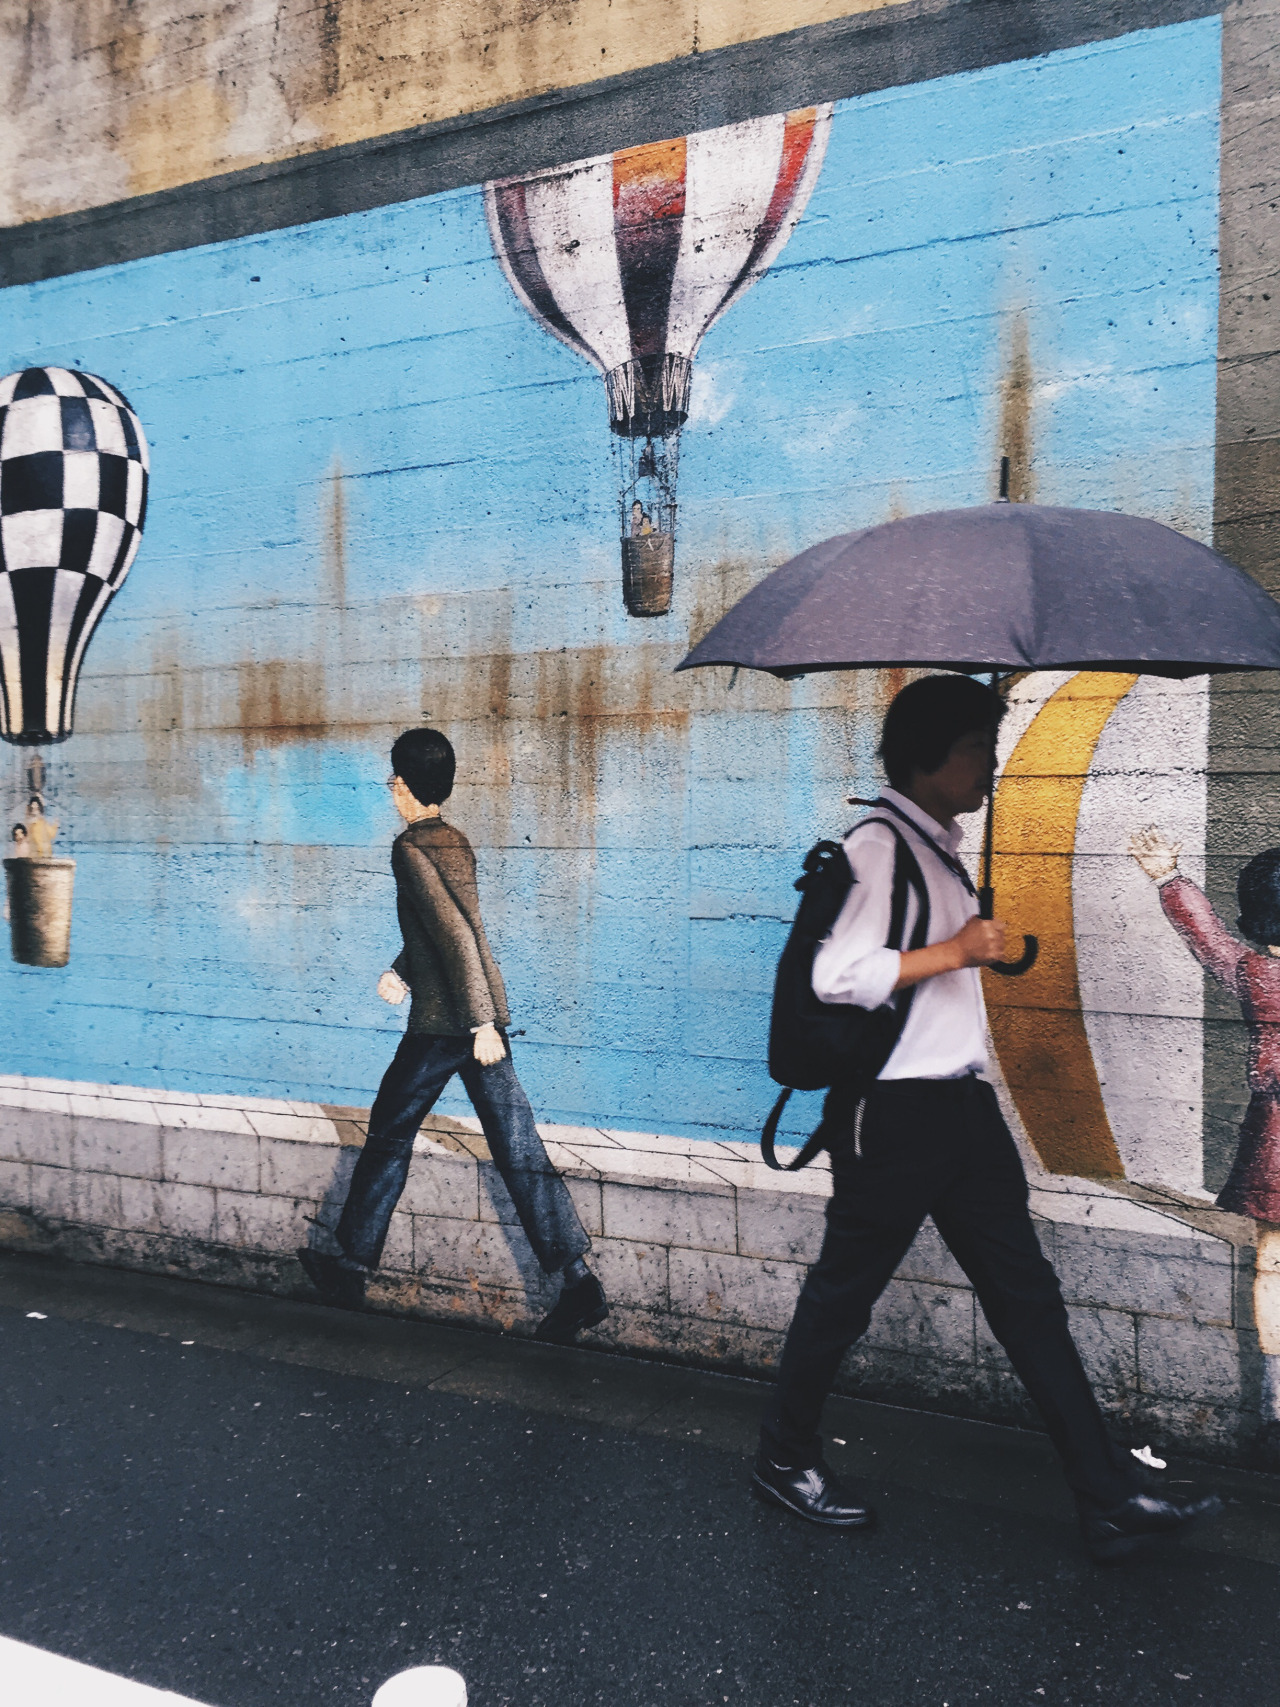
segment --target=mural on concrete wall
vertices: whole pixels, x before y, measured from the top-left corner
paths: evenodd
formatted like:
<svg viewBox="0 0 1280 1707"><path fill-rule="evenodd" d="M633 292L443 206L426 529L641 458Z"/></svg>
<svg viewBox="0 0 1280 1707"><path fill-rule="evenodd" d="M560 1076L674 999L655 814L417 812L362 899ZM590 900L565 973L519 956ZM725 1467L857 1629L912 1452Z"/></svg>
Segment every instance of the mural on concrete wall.
<svg viewBox="0 0 1280 1707"><path fill-rule="evenodd" d="M825 156L832 109L828 104L742 122L486 185L486 208L494 249L517 298L541 326L604 374L609 420L618 459L618 505L624 596L633 616L660 616L670 609L677 519L677 479L681 429L688 418L693 358L706 332L774 264L806 209Z"/></svg>
<svg viewBox="0 0 1280 1707"><path fill-rule="evenodd" d="M464 766L455 815L475 846L532 1102L547 1123L751 1142L771 1100L762 1047L770 984L804 848L847 825L845 796L875 788L874 741L890 678L739 681L732 693L670 674L683 651L746 585L813 540L899 514L987 500L1001 452L1012 455L1014 496L1146 513L1205 538L1212 527L1220 30L1209 19L873 94L558 169L7 290L5 366L106 367L139 403L166 464L166 503L147 536L166 572L139 583L87 670L75 735L78 884L98 897L77 925L76 959L0 1060L73 1078L366 1106L386 1059L388 1015L351 968L386 965L391 818L378 781L395 732L422 723L447 731ZM1016 687L996 815L1009 915L1044 940L1042 967L992 994L1000 1061L1044 1180L1140 1182L1204 1197L1201 981L1121 845L1138 809L1183 842L1193 878L1204 839L1206 720L1203 684L1034 676ZM666 622L629 622L619 608L612 505L621 498L624 544L667 532L679 426L680 571ZM627 460L616 484L607 463L604 402ZM0 967L3 1000L30 998L25 967Z"/></svg>
<svg viewBox="0 0 1280 1707"><path fill-rule="evenodd" d="M425 724L448 733L462 764L449 815L474 846L486 923L520 1040L520 1077L557 1166L668 1152L714 1195L742 1161L773 1098L763 1050L770 988L804 850L849 825L845 798L876 789L875 739L895 675L700 681L671 673L689 644L766 571L815 540L897 516L990 500L1001 454L1011 457L1013 498L1146 514L1207 540L1214 521L1221 31L1208 17L580 162L440 193L5 290L0 368L108 371L139 406L165 470L166 503L147 523L152 562L83 668L75 739L76 955L59 975L0 963L0 1000L24 1022L0 1034L0 1071L153 1089L157 1103L308 1099L350 1124L370 1103L402 1022L373 991L395 948L386 752L398 730ZM1130 832L1154 821L1204 888L1209 699L1203 682L1045 672L1017 682L1002 737L995 880L1003 912L1043 943L1034 973L989 990L998 1075L1097 1370L1120 1408L1160 1392L1201 1430L1203 1384L1183 1375L1229 1342L1250 1244L1211 1204L1225 1177L1205 1080L1205 980L1126 848ZM724 1345L771 1333L804 1242L730 1212L721 1250L686 1260L648 1233L623 1232L608 1287L639 1311L664 1296ZM512 1293L533 1259L478 1202L472 1131L457 1125L452 1208L426 1193L392 1232L395 1270ZM135 1233L212 1240L236 1217L249 1245L294 1236L322 1165L269 1177L262 1150L262 1192L149 1179ZM976 1365L984 1392L1000 1380L954 1274L928 1268L883 1341L897 1362L936 1365L935 1398ZM665 608L676 531L680 562L664 621L631 621L617 595L619 537L634 610ZM25 767L12 818L38 853L54 831L28 816ZM475 1115L456 1080L436 1105L442 1128ZM204 1130L188 1135L192 1179L210 1180ZM31 675L52 738L47 656ZM799 1103L788 1135L808 1131L816 1111ZM1222 1404L1253 1401L1257 1369Z"/></svg>
<svg viewBox="0 0 1280 1707"><path fill-rule="evenodd" d="M0 734L8 743L38 749L71 736L81 664L98 622L133 564L144 527L149 470L148 449L140 421L120 392L96 376L55 366L28 368L0 379ZM36 966L64 966L69 956L75 860L53 856L58 824L46 816L46 765L39 751L24 770L25 823L13 825L5 867L12 954L15 961Z"/></svg>

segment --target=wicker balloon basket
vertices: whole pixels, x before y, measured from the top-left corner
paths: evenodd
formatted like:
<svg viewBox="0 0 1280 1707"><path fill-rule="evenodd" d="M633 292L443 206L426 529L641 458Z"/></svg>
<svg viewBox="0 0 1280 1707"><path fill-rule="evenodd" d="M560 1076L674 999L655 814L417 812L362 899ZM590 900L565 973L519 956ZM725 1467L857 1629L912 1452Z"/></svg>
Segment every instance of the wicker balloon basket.
<svg viewBox="0 0 1280 1707"><path fill-rule="evenodd" d="M651 532L634 536L624 536L621 541L624 598L627 610L632 616L659 616L669 612L672 594L675 538L671 533Z"/></svg>
<svg viewBox="0 0 1280 1707"><path fill-rule="evenodd" d="M6 858L4 862L9 916L12 958L17 963L40 967L62 967L69 961L75 860L67 858Z"/></svg>

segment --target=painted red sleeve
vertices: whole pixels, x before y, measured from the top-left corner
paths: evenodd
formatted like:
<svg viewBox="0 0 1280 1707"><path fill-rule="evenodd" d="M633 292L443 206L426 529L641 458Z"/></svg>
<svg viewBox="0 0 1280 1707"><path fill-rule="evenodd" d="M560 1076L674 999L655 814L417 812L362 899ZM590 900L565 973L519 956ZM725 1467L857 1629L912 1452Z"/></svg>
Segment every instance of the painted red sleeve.
<svg viewBox="0 0 1280 1707"><path fill-rule="evenodd" d="M1234 937L1219 918L1206 895L1186 877L1178 876L1161 886L1159 893L1161 905L1166 917L1199 961L1216 980L1234 993L1238 993L1238 973L1250 950Z"/></svg>

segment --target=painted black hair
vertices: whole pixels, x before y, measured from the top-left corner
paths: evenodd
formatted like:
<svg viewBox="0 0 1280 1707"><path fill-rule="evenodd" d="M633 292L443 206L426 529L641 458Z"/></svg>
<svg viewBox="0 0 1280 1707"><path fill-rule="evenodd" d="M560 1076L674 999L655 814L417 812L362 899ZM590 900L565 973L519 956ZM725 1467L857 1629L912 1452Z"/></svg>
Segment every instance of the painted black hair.
<svg viewBox="0 0 1280 1707"><path fill-rule="evenodd" d="M956 741L973 732L997 727L1006 707L995 690L967 676L952 674L928 676L907 685L896 695L885 717L879 751L890 786L902 790L917 770L929 776L942 766Z"/></svg>
<svg viewBox="0 0 1280 1707"><path fill-rule="evenodd" d="M391 750L392 772L403 781L420 804L425 806L441 804L452 793L456 769L456 757L451 743L443 733L426 727L404 731L395 741Z"/></svg>
<svg viewBox="0 0 1280 1707"><path fill-rule="evenodd" d="M1242 935L1261 946L1280 945L1280 849L1268 849L1253 857L1241 870L1237 883L1237 892L1240 909L1238 927Z"/></svg>

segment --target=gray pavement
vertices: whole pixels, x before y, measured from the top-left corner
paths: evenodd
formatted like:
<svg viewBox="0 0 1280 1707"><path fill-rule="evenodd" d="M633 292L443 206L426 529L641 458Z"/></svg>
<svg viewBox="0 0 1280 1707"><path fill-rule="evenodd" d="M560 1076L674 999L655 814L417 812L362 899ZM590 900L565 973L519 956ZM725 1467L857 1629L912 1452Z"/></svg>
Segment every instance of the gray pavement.
<svg viewBox="0 0 1280 1707"><path fill-rule="evenodd" d="M1280 1699L1280 1479L1173 1464L1167 1475L1212 1481L1229 1500L1223 1519L1140 1566L1102 1572L1083 1558L1052 1453L1039 1435L842 1399L829 1408L832 1462L874 1499L882 1524L873 1535L827 1535L750 1501L745 1473L765 1389L749 1381L383 1317L351 1315L174 1280L3 1254L0 1258L0 1633L223 1707L320 1702L363 1707L385 1677L412 1664L450 1664L467 1678L472 1707L826 1706L957 1707L962 1703L1246 1704Z"/></svg>

